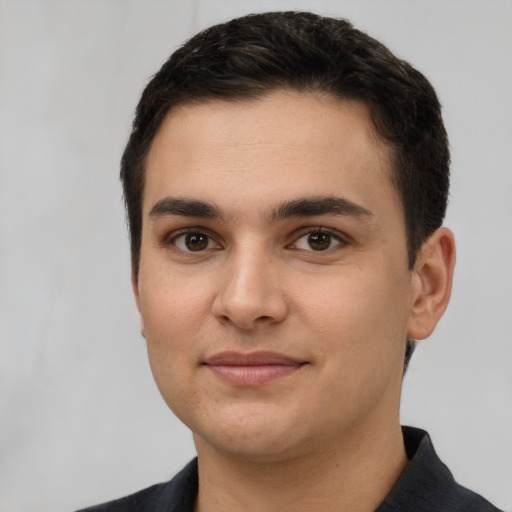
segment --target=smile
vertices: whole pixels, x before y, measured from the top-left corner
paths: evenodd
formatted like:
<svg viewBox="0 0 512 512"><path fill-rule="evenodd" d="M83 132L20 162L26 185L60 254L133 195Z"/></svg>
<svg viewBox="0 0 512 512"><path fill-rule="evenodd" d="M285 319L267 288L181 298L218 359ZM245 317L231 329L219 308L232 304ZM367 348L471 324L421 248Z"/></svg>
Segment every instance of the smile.
<svg viewBox="0 0 512 512"><path fill-rule="evenodd" d="M260 352L249 354L243 354L232 352L224 352L207 359L204 364L215 376L224 381L233 385L250 387L262 385L290 375L294 373L307 363L296 360L276 353L266 352Z"/></svg>

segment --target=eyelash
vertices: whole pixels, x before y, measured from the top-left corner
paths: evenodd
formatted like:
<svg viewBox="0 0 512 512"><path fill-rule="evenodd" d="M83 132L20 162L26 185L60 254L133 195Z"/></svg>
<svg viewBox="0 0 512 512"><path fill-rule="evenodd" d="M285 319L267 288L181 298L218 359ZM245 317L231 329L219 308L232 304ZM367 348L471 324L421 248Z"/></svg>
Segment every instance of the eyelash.
<svg viewBox="0 0 512 512"><path fill-rule="evenodd" d="M316 234L322 234L330 236L334 240L339 243L334 247L349 245L350 242L347 236L329 228L317 226L303 227L301 230L293 234L293 242L286 245L286 249L294 249L297 242L306 236ZM194 252L201 253L208 249L211 249L211 247L196 251L183 249L177 246L177 240L188 235L193 235L204 236L208 238L208 246L212 243L221 246L204 228L194 227L189 228L183 228L176 231L164 239L163 246L171 246L183 252L194 253ZM332 251L333 247L329 247L325 249L315 250L312 247L310 250L304 249L296 249L308 252L319 253Z"/></svg>

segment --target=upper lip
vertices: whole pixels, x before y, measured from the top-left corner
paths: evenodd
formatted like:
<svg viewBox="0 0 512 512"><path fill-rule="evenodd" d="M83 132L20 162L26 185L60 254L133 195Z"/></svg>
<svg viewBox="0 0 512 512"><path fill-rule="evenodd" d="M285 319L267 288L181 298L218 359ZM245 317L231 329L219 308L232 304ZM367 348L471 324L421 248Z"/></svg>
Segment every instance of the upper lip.
<svg viewBox="0 0 512 512"><path fill-rule="evenodd" d="M307 362L296 358L270 351L261 351L249 353L243 353L232 351L227 351L225 352L221 352L207 358L203 363L207 365L218 366L247 366L270 365L292 365L296 366Z"/></svg>

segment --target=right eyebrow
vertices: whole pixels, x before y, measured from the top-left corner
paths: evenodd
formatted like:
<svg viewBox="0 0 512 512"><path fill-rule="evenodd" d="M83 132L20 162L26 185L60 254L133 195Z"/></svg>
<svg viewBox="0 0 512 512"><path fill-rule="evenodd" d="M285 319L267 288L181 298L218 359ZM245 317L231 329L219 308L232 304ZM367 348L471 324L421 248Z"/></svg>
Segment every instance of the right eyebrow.
<svg viewBox="0 0 512 512"><path fill-rule="evenodd" d="M220 210L214 205L208 202L199 200L184 199L169 197L165 197L154 204L149 213L149 218L155 218L168 215L176 215L188 217L213 218L222 218L223 216Z"/></svg>

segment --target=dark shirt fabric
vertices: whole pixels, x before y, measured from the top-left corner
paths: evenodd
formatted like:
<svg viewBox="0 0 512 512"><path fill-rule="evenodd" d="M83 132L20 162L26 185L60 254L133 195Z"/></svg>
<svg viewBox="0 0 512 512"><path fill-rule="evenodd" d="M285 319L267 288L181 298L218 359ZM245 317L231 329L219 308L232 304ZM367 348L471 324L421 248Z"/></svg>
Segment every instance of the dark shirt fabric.
<svg viewBox="0 0 512 512"><path fill-rule="evenodd" d="M441 461L436 454L429 436L425 431L410 427L403 427L404 441L409 463L391 491L375 512L501 512L479 495L457 484L449 470ZM193 512L198 489L198 478L197 459L194 459L169 482L155 485L131 495L111 502L78 511L79 512Z"/></svg>

